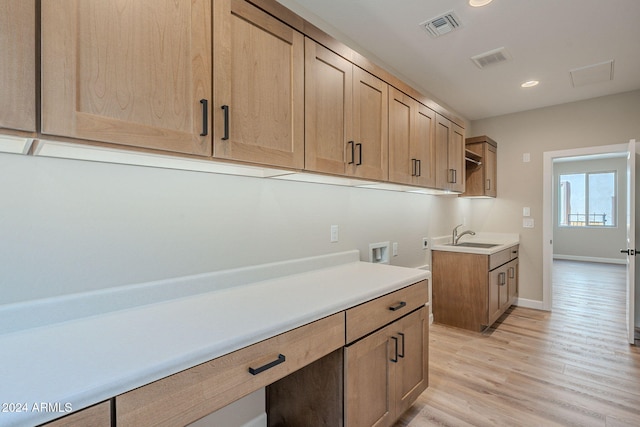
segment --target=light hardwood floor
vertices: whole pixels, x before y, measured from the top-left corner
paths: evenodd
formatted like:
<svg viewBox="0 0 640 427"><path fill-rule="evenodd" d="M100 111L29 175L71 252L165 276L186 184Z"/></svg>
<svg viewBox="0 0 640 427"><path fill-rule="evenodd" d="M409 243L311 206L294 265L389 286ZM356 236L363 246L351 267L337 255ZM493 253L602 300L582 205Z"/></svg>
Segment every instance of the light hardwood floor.
<svg viewBox="0 0 640 427"><path fill-rule="evenodd" d="M490 330L481 334L435 324L430 329L430 386L398 422L396 426L569 426L640 426L640 350L626 343L625 310L625 266L556 261L554 265L553 312L547 312L515 307L507 311Z"/></svg>

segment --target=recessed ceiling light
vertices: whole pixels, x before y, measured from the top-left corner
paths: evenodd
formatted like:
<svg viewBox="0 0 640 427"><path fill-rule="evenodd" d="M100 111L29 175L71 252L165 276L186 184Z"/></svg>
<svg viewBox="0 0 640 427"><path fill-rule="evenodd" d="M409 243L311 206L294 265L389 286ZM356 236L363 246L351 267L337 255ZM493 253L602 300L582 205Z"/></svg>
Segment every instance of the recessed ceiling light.
<svg viewBox="0 0 640 427"><path fill-rule="evenodd" d="M473 7L481 7L486 5L488 4L493 0L469 0L469 5Z"/></svg>
<svg viewBox="0 0 640 427"><path fill-rule="evenodd" d="M536 86L539 84L539 81L535 80L531 80L523 83L521 85L522 88L528 88Z"/></svg>

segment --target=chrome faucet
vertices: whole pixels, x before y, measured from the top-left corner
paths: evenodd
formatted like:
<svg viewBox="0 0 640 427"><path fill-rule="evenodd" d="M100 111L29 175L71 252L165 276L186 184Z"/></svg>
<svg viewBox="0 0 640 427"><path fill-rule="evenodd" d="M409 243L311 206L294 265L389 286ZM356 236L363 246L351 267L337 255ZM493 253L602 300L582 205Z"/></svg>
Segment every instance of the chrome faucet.
<svg viewBox="0 0 640 427"><path fill-rule="evenodd" d="M454 228L452 234L452 243L453 245L457 245L460 238L465 235L470 234L468 235L473 235L477 234L475 232L471 230L467 230L463 232L460 234L458 234L458 228L464 225L460 224L455 227Z"/></svg>

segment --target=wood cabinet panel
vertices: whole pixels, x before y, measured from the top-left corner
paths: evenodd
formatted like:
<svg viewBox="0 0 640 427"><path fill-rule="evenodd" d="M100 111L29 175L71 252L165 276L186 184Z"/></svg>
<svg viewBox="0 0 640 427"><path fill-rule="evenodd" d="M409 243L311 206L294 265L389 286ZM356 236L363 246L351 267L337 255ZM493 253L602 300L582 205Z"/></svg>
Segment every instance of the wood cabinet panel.
<svg viewBox="0 0 640 427"><path fill-rule="evenodd" d="M360 426L390 426L415 400L428 387L428 331L427 310L425 306L345 348L345 425L349 427Z"/></svg>
<svg viewBox="0 0 640 427"><path fill-rule="evenodd" d="M434 321L440 323L476 331L482 330L494 323L515 301L517 292L518 270L518 246L516 245L493 254L485 255L458 252L432 251L433 278L432 295Z"/></svg>
<svg viewBox="0 0 640 427"><path fill-rule="evenodd" d="M269 165L302 169L304 165L304 39L302 34L244 0L215 0L214 5L214 152L215 157Z"/></svg>
<svg viewBox="0 0 640 427"><path fill-rule="evenodd" d="M0 0L0 28L2 32L0 39L0 127L22 131L35 132L36 128L36 29L36 2L32 0Z"/></svg>
<svg viewBox="0 0 640 427"><path fill-rule="evenodd" d="M466 161L466 179L465 192L462 196L477 197L497 197L497 143L487 136L478 136L480 137L467 138L465 145L465 152L472 156L477 161Z"/></svg>
<svg viewBox="0 0 640 427"><path fill-rule="evenodd" d="M414 284L370 301L351 308L346 311L346 342L349 343L407 314L425 304L428 300L428 289L426 280Z"/></svg>
<svg viewBox="0 0 640 427"><path fill-rule="evenodd" d="M409 184L426 187L435 187L435 112L429 109L395 88L390 87L389 114L389 180L396 183Z"/></svg>
<svg viewBox="0 0 640 427"><path fill-rule="evenodd" d="M349 427L362 426L390 426L394 420L392 396L394 392L394 379L391 373L392 365L389 360L393 355L392 344L390 339L391 327L389 326L345 348L345 426Z"/></svg>
<svg viewBox="0 0 640 427"><path fill-rule="evenodd" d="M111 401L106 401L90 407L70 414L66 416L42 425L48 427L111 427Z"/></svg>
<svg viewBox="0 0 640 427"><path fill-rule="evenodd" d="M359 68L354 66L353 70L353 137L355 142L353 163L348 166L349 174L356 177L383 181L388 179L388 84Z"/></svg>
<svg viewBox="0 0 640 427"><path fill-rule="evenodd" d="M272 383L320 358L344 345L344 313L338 313L202 364L116 397L117 415L117 425L122 426L157 426L184 425L194 421L260 388ZM249 372L249 368L257 368L277 359L280 354L285 355L285 361L263 372L253 375Z"/></svg>
<svg viewBox="0 0 640 427"><path fill-rule="evenodd" d="M351 63L320 45L309 39L305 40L305 170L345 175L347 162L352 161L351 154L346 152L348 141L353 141L352 109L352 93L353 67Z"/></svg>
<svg viewBox="0 0 640 427"><path fill-rule="evenodd" d="M46 134L200 155L211 155L211 140L209 135L201 135L209 119L200 100L211 100L211 15L210 2L204 0L182 1L49 0L42 3L42 133Z"/></svg>
<svg viewBox="0 0 640 427"><path fill-rule="evenodd" d="M465 183L464 154L464 129L440 115L436 115L436 188L458 192L463 192Z"/></svg>

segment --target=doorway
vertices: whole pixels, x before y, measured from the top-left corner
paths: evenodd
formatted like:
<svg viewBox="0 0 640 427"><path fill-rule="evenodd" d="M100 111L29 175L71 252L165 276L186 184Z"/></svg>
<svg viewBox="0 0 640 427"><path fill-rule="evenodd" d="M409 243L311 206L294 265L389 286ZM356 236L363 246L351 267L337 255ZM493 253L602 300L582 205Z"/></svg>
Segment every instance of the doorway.
<svg viewBox="0 0 640 427"><path fill-rule="evenodd" d="M554 162L564 159L581 158L591 158L621 155L626 155L629 146L625 144L619 144L615 145L590 147L549 152L544 152L543 175L543 309L551 311L553 307L553 284L554 262L554 239L555 209L557 195L556 184L554 178ZM620 245L625 244L620 241Z"/></svg>

